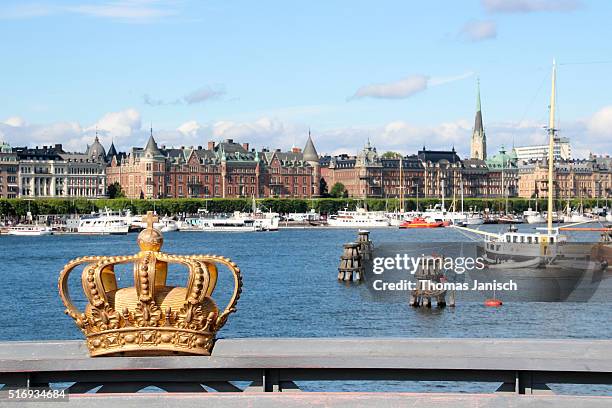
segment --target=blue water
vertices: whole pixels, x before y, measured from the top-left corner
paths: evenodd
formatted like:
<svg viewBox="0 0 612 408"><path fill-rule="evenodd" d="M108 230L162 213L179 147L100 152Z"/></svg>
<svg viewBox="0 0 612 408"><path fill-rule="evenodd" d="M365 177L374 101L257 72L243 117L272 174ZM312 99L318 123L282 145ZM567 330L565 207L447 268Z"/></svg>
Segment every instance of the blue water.
<svg viewBox="0 0 612 408"><path fill-rule="evenodd" d="M237 313L233 314L218 336L222 338L253 337L435 337L612 338L612 313L606 292L598 297L604 301L581 303L505 303L502 308L485 308L481 301L458 302L457 308L435 309L413 309L404 302L391 303L368 301L366 285L346 284L337 282L337 269L343 243L355 240L356 231L347 229L288 229L272 233L166 233L163 250L170 253L187 254L211 253L231 257L242 269L244 286ZM86 255L123 255L137 252L136 234L123 236L74 236L24 237L0 236L1 259L0 280L0 340L82 339L82 335L71 319L63 313L64 307L57 293L57 278L64 264L74 258ZM419 230L373 229L370 236L374 243L467 240L464 236L451 229ZM229 298L231 281L228 274L221 274L214 298L223 307ZM72 297L81 305L80 271L74 271L71 281ZM132 286L132 273L127 268L118 272L121 277L120 286ZM170 279L178 284L185 281L186 271L172 269ZM499 226L484 226L493 230Z"/></svg>

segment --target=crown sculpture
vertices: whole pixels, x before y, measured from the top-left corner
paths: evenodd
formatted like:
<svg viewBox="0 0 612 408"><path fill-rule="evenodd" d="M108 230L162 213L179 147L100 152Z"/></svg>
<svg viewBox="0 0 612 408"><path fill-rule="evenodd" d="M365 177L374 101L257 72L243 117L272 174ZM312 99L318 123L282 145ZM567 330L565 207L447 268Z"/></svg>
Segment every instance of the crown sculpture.
<svg viewBox="0 0 612 408"><path fill-rule="evenodd" d="M115 355L160 355L177 354L210 355L217 331L224 325L230 313L234 312L241 292L242 282L239 267L227 258L214 255L191 255L186 256L172 255L160 252L163 242L162 234L152 226L157 219L150 211L144 219L148 226L138 236L139 253L128 256L87 256L70 261L64 268L59 277L59 291L67 313L86 336L90 356ZM234 280L233 294L227 307L221 313L211 296L216 286L218 265L224 265L232 272ZM73 305L68 292L68 278L73 268L86 263L82 273L82 287L89 302L82 313ZM168 266L171 262L186 266L189 271L187 287L166 286ZM114 269L115 265L134 263L134 287L118 288Z"/></svg>

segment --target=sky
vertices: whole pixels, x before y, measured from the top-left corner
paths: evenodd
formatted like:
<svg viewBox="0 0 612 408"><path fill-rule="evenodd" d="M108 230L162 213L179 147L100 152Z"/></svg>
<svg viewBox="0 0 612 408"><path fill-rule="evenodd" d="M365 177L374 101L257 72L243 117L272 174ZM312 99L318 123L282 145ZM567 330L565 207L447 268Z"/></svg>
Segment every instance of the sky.
<svg viewBox="0 0 612 408"><path fill-rule="evenodd" d="M3 0L0 4L0 138L14 146L63 143L66 150L83 151L97 133L106 148L112 140L121 151L145 144L152 125L157 144L169 146L206 145L209 140L233 139L256 147L285 148L304 145L309 129L320 154L356 153L368 140L381 151L392 150L410 154L425 145L429 149L455 149L463 156L467 156L476 107L476 81L480 80L483 116L490 155L500 148L541 143L546 137L552 59L558 63L558 134L570 138L575 157L612 153L612 24L612 2L605 0L485 0L379 1L343 0L309 2L226 0Z"/></svg>

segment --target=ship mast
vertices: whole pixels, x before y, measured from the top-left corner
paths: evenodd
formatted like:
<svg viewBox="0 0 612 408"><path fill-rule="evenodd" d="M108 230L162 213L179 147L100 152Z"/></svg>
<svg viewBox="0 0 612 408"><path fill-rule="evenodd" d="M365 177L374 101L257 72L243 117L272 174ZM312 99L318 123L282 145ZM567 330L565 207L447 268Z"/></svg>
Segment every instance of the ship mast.
<svg viewBox="0 0 612 408"><path fill-rule="evenodd" d="M404 185L403 170L403 156L404 155L400 154L399 166L400 184L400 213L404 213L405 209Z"/></svg>
<svg viewBox="0 0 612 408"><path fill-rule="evenodd" d="M547 226L548 235L552 233L553 216L552 218L553 208L554 182L554 147L555 125L556 80L556 63L553 58L552 79L552 84L550 104L549 123L548 129L549 137L548 166L548 203Z"/></svg>

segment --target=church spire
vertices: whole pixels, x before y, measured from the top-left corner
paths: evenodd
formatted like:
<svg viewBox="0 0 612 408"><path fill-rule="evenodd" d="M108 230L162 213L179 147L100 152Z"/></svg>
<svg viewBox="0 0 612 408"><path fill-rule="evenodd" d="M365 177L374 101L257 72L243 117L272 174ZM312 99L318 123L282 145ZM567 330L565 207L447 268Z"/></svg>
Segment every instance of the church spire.
<svg viewBox="0 0 612 408"><path fill-rule="evenodd" d="M480 81L478 76L477 81L477 102L476 111L479 112L481 111L481 107L480 90Z"/></svg>
<svg viewBox="0 0 612 408"><path fill-rule="evenodd" d="M477 77L477 96L476 111L475 120L471 142L471 158L475 159L486 160L487 156L486 151L486 137L483 124L481 107L480 86L480 81Z"/></svg>

